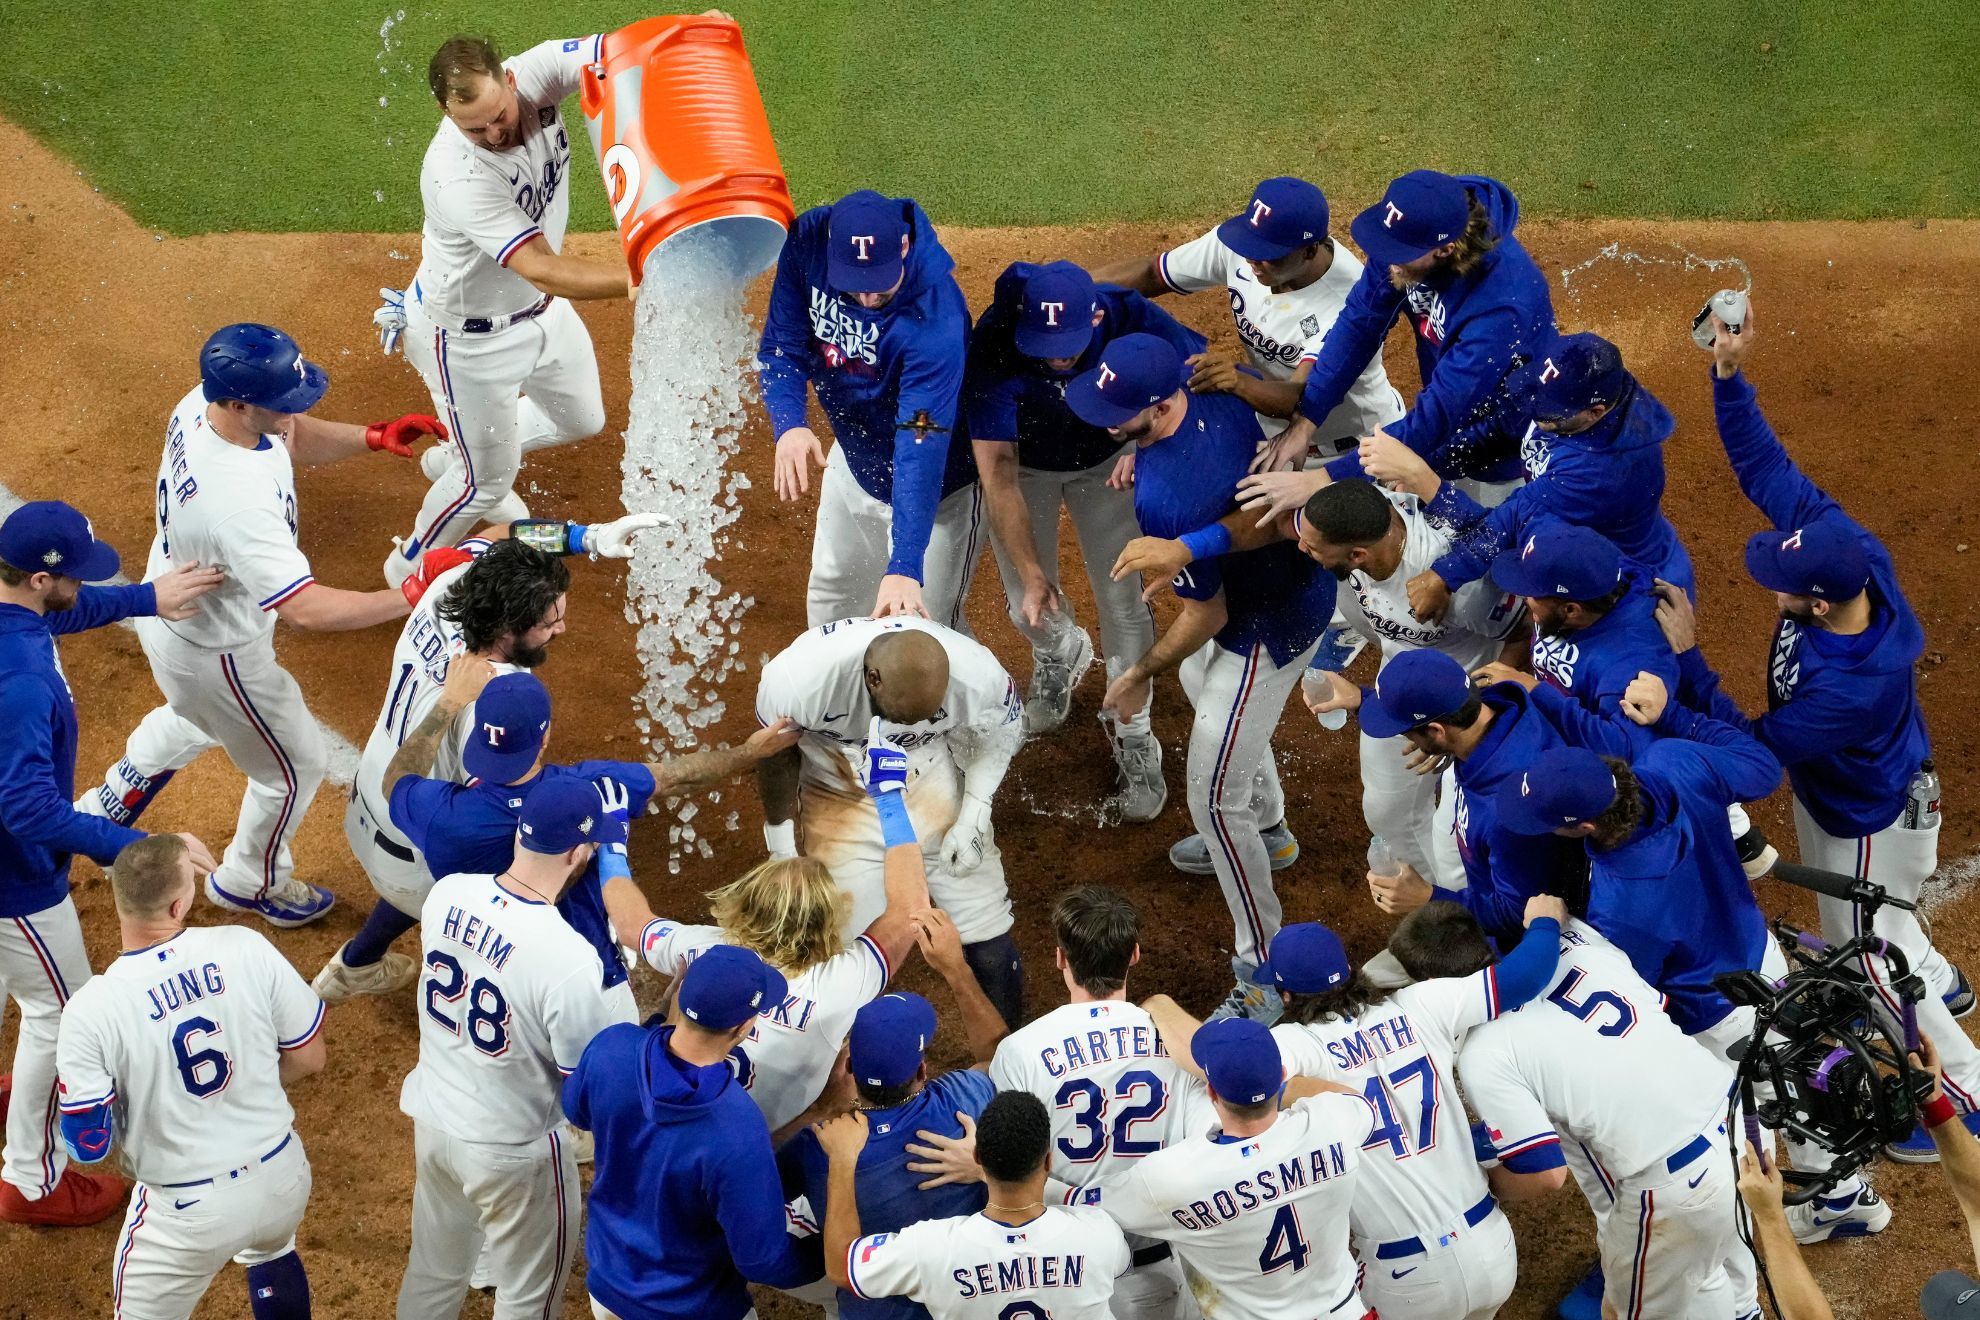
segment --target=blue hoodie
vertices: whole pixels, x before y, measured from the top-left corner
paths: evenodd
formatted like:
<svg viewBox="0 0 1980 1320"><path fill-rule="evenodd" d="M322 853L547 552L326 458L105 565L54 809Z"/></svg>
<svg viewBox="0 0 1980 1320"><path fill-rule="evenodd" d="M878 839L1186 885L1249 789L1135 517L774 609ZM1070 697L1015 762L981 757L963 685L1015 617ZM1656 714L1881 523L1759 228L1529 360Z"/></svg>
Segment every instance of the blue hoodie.
<svg viewBox="0 0 1980 1320"><path fill-rule="evenodd" d="M952 273L954 264L917 202L899 199L908 216L910 241L901 288L885 308L872 312L830 289L825 268L831 205L816 207L797 218L777 264L758 357L762 394L776 436L807 424L805 386L812 385L858 485L894 511L888 573L922 579L922 562L940 499L975 482L976 472L959 405L970 325L968 308Z"/></svg>
<svg viewBox="0 0 1980 1320"><path fill-rule="evenodd" d="M84 631L156 611L155 591L149 583L119 587L82 587L73 608L45 615L11 604L0 605L0 707L8 715L0 732L0 917L25 917L59 904L68 896L71 857L78 852L107 867L126 844L145 837L144 833L74 809L78 725L72 695L61 669L53 636Z"/></svg>
<svg viewBox="0 0 1980 1320"><path fill-rule="evenodd" d="M1064 402L1066 382L1094 367L1108 343L1128 333L1152 333L1164 339L1185 359L1205 351L1206 340L1141 294L1107 284L1097 285L1100 321L1087 348L1070 370L1054 374L1041 362L1017 351L1015 335L1025 282L1039 267L1020 261L1009 266L997 280L992 303L978 319L970 342L968 379L965 390L969 434L977 441L1016 441L1020 466L1039 471L1074 472L1094 467L1115 455L1124 443L1105 429L1080 420Z"/></svg>
<svg viewBox="0 0 1980 1320"><path fill-rule="evenodd" d="M1422 456L1442 475L1504 481L1520 476L1516 431L1493 425L1487 434L1464 430L1468 424L1519 408L1507 389L1510 375L1555 332L1548 280L1513 234L1519 203L1504 183L1480 176L1459 176L1489 213L1496 246L1465 276L1439 275L1401 291L1392 287L1387 266L1368 262L1325 340L1309 374L1298 406L1301 414L1317 423L1342 401L1368 362L1380 353L1392 323L1406 311L1415 330L1422 389L1405 418L1385 429ZM1357 456L1351 452L1325 465L1336 481L1362 475Z"/></svg>
<svg viewBox="0 0 1980 1320"><path fill-rule="evenodd" d="M1769 712L1749 721L1721 691L1697 647L1680 657L1687 702L1751 733L1784 764L1793 792L1815 823L1832 838L1864 838L1891 826L1903 812L1911 778L1931 752L1912 668L1923 651L1924 631L1899 585L1892 557L1881 541L1847 515L1836 501L1799 471L1766 421L1743 374L1722 380L1713 373L1716 419L1721 438L1742 490L1775 528L1786 531L1833 518L1858 535L1870 566L1871 622L1864 633L1846 637L1783 619L1775 633L1768 668Z"/></svg>
<svg viewBox="0 0 1980 1320"><path fill-rule="evenodd" d="M1468 528L1432 567L1453 590L1486 575L1493 557L1520 542L1527 522L1548 513L1569 524L1591 528L1613 541L1626 558L1635 560L1696 597L1692 562L1660 504L1666 481L1662 447L1676 426L1665 405L1634 381L1622 400L1589 429L1574 435L1553 435L1526 422L1520 425L1522 462L1529 482L1487 514L1447 480L1427 510L1451 526Z"/></svg>
<svg viewBox="0 0 1980 1320"><path fill-rule="evenodd" d="M1652 589L1651 574L1641 565L1625 558L1623 568L1626 591L1618 605L1587 628L1550 637L1540 635L1536 627L1532 653L1532 671L1544 681L1532 695L1534 704L1544 707L1552 699L1570 700L1611 723L1629 744L1639 749L1647 746L1656 736L1624 715L1620 702L1630 683L1643 671L1657 675L1673 697L1680 691L1679 663L1655 617L1657 601Z"/></svg>
<svg viewBox="0 0 1980 1320"><path fill-rule="evenodd" d="M590 1042L564 1086L561 1103L567 1119L595 1135L596 1153L585 1238L588 1292L622 1320L736 1320L752 1309L746 1281L787 1289L822 1276L822 1240L791 1238L776 1163L764 1118L726 1063L697 1068L667 1049L674 1027L647 1028L623 1023L608 1027Z"/></svg>

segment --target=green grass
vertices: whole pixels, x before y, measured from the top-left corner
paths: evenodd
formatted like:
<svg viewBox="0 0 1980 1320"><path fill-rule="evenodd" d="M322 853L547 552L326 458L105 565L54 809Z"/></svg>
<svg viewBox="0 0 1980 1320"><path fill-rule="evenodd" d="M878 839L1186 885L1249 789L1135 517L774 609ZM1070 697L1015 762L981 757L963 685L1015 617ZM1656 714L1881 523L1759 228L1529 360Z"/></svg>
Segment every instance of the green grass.
<svg viewBox="0 0 1980 1320"><path fill-rule="evenodd" d="M1369 200L1391 174L1419 165L1496 174L1514 184L1529 212L1557 215L1848 218L1980 215L1980 78L1969 63L1980 38L1977 0L1547 0L1499 5L1370 0L1144 0L727 0L742 21L799 205L865 185L918 196L938 223L1036 224L1194 217L1235 209L1261 174L1302 173L1349 207ZM596 0L411 0L385 47L379 27L404 1L10 0L0 10L0 112L27 126L148 225L176 233L228 230L404 230L418 226L417 168L437 113L422 83L426 56L454 30L487 32L506 50L628 22L638 12ZM573 227L605 228L607 217L586 146Z"/></svg>

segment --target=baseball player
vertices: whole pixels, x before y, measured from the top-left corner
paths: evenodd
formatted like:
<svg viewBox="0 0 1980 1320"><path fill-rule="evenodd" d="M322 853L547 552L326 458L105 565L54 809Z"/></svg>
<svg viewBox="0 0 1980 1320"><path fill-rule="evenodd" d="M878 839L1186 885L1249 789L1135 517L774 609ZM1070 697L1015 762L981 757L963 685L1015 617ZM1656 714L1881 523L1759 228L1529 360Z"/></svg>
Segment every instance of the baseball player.
<svg viewBox="0 0 1980 1320"><path fill-rule="evenodd" d="M570 144L559 105L577 90L581 69L599 58L600 36L543 42L505 62L485 39L458 35L441 44L428 65L428 83L444 115L423 158L420 175L423 220L421 260L409 289L380 291L385 301L374 316L386 354L404 337L406 359L419 371L453 439L422 456L422 468L433 481L409 535L397 542L383 565L386 581L396 587L430 547L455 545L482 522L504 522L529 516L512 489L524 454L596 434L606 423L593 344L571 301L628 297L631 284L624 268L561 254L569 212Z"/></svg>
<svg viewBox="0 0 1980 1320"><path fill-rule="evenodd" d="M756 698L760 722L787 716L801 733L797 747L760 763L757 778L765 812L765 841L772 858L798 855L796 817L803 806L803 854L821 861L854 899L843 928L848 938L867 928L885 906L884 863L889 841L859 782L864 738L877 715L887 738L909 755L906 806L923 851L930 900L954 919L978 979L1006 1022L1022 1021L1022 968L1011 932L1013 917L991 820L991 801L1022 739L1021 706L1014 684L991 653L974 640L932 622L911 618L844 620L811 628L763 667Z"/></svg>
<svg viewBox="0 0 1980 1320"><path fill-rule="evenodd" d="M1751 732L1783 762L1794 794L1796 831L1803 863L1877 883L1893 896L1914 902L1937 867L1938 791L1912 667L1925 642L1922 626L1904 594L1886 546L1800 471L1768 424L1741 369L1754 335L1751 318L1738 335L1716 320L1714 394L1718 430L1741 489L1775 527L1748 540L1745 560L1750 577L1775 593L1782 617L1769 656L1769 711L1750 720L1722 693L1698 649L1688 603L1665 592L1665 614L1684 675L1686 699ZM1875 917L1875 933L1898 945L1932 991L1918 1009L1919 1024L1936 1042L1946 1070L1946 1090L1969 1116L1980 1099L1971 1043L1951 1018L1946 1001L1971 1004L1965 980L1933 946L1909 911L1883 907ZM1856 934L1861 912L1852 904L1823 898L1820 903L1825 938L1839 942ZM1890 1153L1919 1163L1935 1155L1927 1133L1916 1131ZM1831 1222L1827 1209L1790 1208L1798 1236L1810 1241L1811 1217ZM1867 959L1866 972L1881 986L1889 975L1881 960Z"/></svg>
<svg viewBox="0 0 1980 1320"><path fill-rule="evenodd" d="M153 835L124 847L110 870L123 952L108 968L77 991L62 1018L59 1048L63 1140L77 1162L100 1162L120 1143L122 1164L137 1181L112 1258L113 1313L117 1316L185 1320L230 1258L244 1265L254 1320L305 1320L311 1313L309 1287L295 1241L313 1181L284 1088L324 1068L323 1005L267 938L244 926L187 927L199 890L193 853L178 836Z"/></svg>
<svg viewBox="0 0 1980 1320"><path fill-rule="evenodd" d="M823 465L807 598L808 625L863 615L917 614L966 632L963 606L981 547L982 502L960 402L971 321L949 257L919 203L863 190L800 215L787 236L772 286L758 357L762 394L776 440L775 483L779 499L792 502L808 491L812 465ZM837 441L829 461L806 418L806 384L815 392Z"/></svg>
<svg viewBox="0 0 1980 1320"><path fill-rule="evenodd" d="M1025 704L1025 732L1035 734L1057 728L1067 716L1073 690L1094 658L1093 644L1060 590L1059 509L1067 510L1088 569L1110 678L1148 649L1154 638L1153 616L1136 582L1112 578L1107 570L1137 531L1131 490L1113 472L1133 450L1112 433L1079 420L1064 403L1066 383L1096 362L1108 343L1126 333L1156 333L1187 358L1203 352L1205 341L1138 293L1098 284L1078 266L1062 260L1043 266L1015 262L998 278L995 297L972 334L966 395L970 431L1012 622L1032 647L1032 678ZM1143 709L1129 723L1106 722L1122 778L1121 814L1130 821L1152 820L1167 802L1160 747Z"/></svg>
<svg viewBox="0 0 1980 1320"><path fill-rule="evenodd" d="M1566 1182L1566 1144L1580 1146L1608 1204L1597 1211L1606 1313L1621 1317L1734 1317L1734 1303L1724 1263L1738 1246L1732 1173L1725 1158L1725 1103L1731 1072L1708 1050L1688 1037L1659 1009L1657 993L1632 970L1628 958L1585 923L1571 920L1562 932L1560 969L1544 996L1470 1031L1459 1054L1459 1070L1465 1093L1477 1110L1493 1161L1489 1176L1494 1195L1509 1203L1545 1196ZM1470 975L1496 961L1490 944L1468 912L1439 903L1409 916L1391 939L1390 949L1417 980Z"/></svg>
<svg viewBox="0 0 1980 1320"><path fill-rule="evenodd" d="M144 613L184 620L196 612L195 600L219 585L219 570L188 563L149 583L119 588L83 585L116 575L120 559L112 546L96 540L87 518L66 503L39 501L21 505L0 522L0 698L9 714L0 752L0 997L12 997L21 1012L8 1100L0 1100L6 1123L0 1222L76 1227L104 1219L122 1203L126 1189L120 1178L69 1171L57 1128L56 1052L59 1021L65 1002L91 975L69 882L70 861L78 852L105 866L142 833L77 811L72 806L78 725L73 699L53 639ZM196 838L181 835L198 865L210 871L213 860Z"/></svg>
<svg viewBox="0 0 1980 1320"><path fill-rule="evenodd" d="M310 631L351 631L403 617L410 606L400 590L348 591L318 583L299 547L293 466L328 463L373 449L409 458L411 441L448 432L432 417L410 414L366 427L323 421L308 414L328 389L328 377L283 331L252 323L225 326L207 340L200 353L201 383L179 402L170 418L158 475L155 532L146 576L155 578L180 563L218 566L227 576L191 619L140 621L137 632L164 701L140 722L100 787L77 802L78 807L129 826L174 774L210 748L221 747L248 779L235 836L204 890L221 907L255 914L279 928L317 921L336 903L331 891L296 878L289 844L325 774L323 735L296 682L276 660L273 639L277 618Z"/></svg>
<svg viewBox="0 0 1980 1320"><path fill-rule="evenodd" d="M825 1222L825 1261L830 1278L858 1298L904 1296L922 1304L936 1320L1018 1320L1033 1316L1062 1320L1105 1320L1117 1277L1129 1269L1130 1251L1121 1230L1105 1210L1047 1205L1045 1185L1053 1132L1042 1102L1030 1094L1005 1092L990 1101L977 1128L977 1155L986 1175L987 1201L981 1213L917 1222L897 1231L866 1234L855 1192L855 1171L867 1139L872 1116L855 1110L818 1126L817 1139L830 1157L831 1190Z"/></svg>
<svg viewBox="0 0 1980 1320"><path fill-rule="evenodd" d="M418 1063L402 1084L401 1107L414 1121L417 1173L413 1199L411 1253L396 1305L399 1320L458 1314L483 1240L487 1244L483 1266L495 1287L495 1315L505 1320L556 1314L578 1243L581 1196L575 1156L560 1128L559 1092L591 1039L616 1018L601 991L602 971L597 952L554 906L603 848L625 843L625 817L603 810L592 784L555 780L530 793L521 807L512 860L500 874L451 874L432 885L422 913L422 985Z"/></svg>
<svg viewBox="0 0 1980 1320"><path fill-rule="evenodd" d="M1124 1230L1168 1241L1179 1258L1193 1299L1205 1320L1274 1315L1367 1316L1349 1249L1349 1206L1377 1114L1359 1092L1335 1082L1307 1077L1286 1078L1278 1045L1263 1024L1239 1018L1207 1022L1188 1040L1188 1052L1208 1083L1186 1109L1176 1141L1142 1159L1121 1182L1106 1187L1101 1204Z"/></svg>
<svg viewBox="0 0 1980 1320"><path fill-rule="evenodd" d="M1310 498L1297 519L1299 548L1339 581L1338 612L1362 637L1379 645L1383 667L1406 650L1430 648L1448 655L1469 673L1491 662L1524 659L1526 608L1521 599L1486 577L1468 584L1440 618L1424 622L1411 612L1407 582L1449 547L1448 534L1416 498L1364 481L1351 480L1328 485ZM1405 746L1362 729L1359 738L1363 817L1372 835L1385 841L1394 857L1445 887L1457 889L1463 872L1452 826L1455 807L1455 783L1445 785L1439 814L1441 776L1416 773L1405 759ZM1330 673L1331 696L1308 705L1316 713L1357 708L1360 689L1336 673Z"/></svg>
<svg viewBox="0 0 1980 1320"><path fill-rule="evenodd" d="M359 762L344 820L346 838L378 895L365 926L326 963L311 985L326 1002L336 1003L358 994L382 994L405 987L414 975L414 960L388 951L391 943L415 924L434 877L415 848L388 818L386 770L414 729L420 727L438 701L451 660L464 653L485 661L495 675L533 668L546 660L549 646L563 632L570 573L559 557L585 547L604 558L628 558L632 534L659 521L655 515L636 514L602 525L529 522L491 528L452 551L423 559L421 575L431 583L417 601L395 645L384 700ZM444 781L465 781L460 754L475 720L470 704L440 736L431 766L418 769Z"/></svg>
<svg viewBox="0 0 1980 1320"><path fill-rule="evenodd" d="M1128 719L1148 704L1154 677L1177 669L1195 711L1188 755L1188 802L1197 833L1171 848L1171 862L1188 873L1215 873L1237 927L1232 960L1235 985L1223 1010L1271 1018L1274 997L1251 976L1280 920L1271 872L1296 860L1299 846L1284 822L1284 800L1270 748L1271 735L1335 608L1335 582L1290 546L1202 557L1172 581L1183 610L1155 644L1111 681L1102 708ZM1214 521L1232 504L1232 490L1261 439L1255 415L1234 394L1193 394L1184 388L1184 365L1172 346L1153 335L1135 334L1109 343L1098 363L1068 386L1067 403L1083 419L1137 445L1135 503L1138 522L1151 537L1172 537Z"/></svg>

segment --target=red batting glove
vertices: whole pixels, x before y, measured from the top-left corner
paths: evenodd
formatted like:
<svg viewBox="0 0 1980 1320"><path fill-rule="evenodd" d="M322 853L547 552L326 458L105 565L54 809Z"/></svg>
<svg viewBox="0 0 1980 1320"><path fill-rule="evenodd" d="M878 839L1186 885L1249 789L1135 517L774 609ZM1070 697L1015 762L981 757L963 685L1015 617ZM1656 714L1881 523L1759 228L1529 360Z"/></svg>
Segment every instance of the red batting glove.
<svg viewBox="0 0 1980 1320"><path fill-rule="evenodd" d="M413 454L410 443L428 435L443 440L449 437L447 430L437 418L420 414L406 414L397 418L369 425L365 430L365 442L372 451L386 451L398 456L410 458Z"/></svg>
<svg viewBox="0 0 1980 1320"><path fill-rule="evenodd" d="M418 568L399 585L410 607L416 607L436 577L455 567L472 561L474 557L471 553L458 547L442 547L426 551Z"/></svg>

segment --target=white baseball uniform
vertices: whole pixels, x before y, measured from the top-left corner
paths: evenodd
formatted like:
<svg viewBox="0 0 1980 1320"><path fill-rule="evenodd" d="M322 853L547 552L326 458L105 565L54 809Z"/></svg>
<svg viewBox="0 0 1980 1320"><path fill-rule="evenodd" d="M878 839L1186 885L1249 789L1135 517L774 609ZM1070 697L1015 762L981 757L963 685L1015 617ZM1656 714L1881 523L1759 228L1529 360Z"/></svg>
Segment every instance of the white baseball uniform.
<svg viewBox="0 0 1980 1320"><path fill-rule="evenodd" d="M1046 1105L1053 1127L1049 1174L1073 1189L1067 1201L1078 1204L1087 1189L1115 1181L1174 1138L1176 1112L1170 1097L1189 1077L1176 1066L1150 1016L1139 1006L1120 1000L1068 1002L1007 1035L997 1047L988 1072L999 1090L1029 1091ZM1114 1310L1120 1320L1179 1316L1181 1276L1170 1251L1153 1239L1137 1238L1131 1242L1137 1262L1114 1288Z"/></svg>
<svg viewBox="0 0 1980 1320"><path fill-rule="evenodd" d="M378 894L410 918L419 915L434 881L418 848L390 821L385 773L401 745L437 705L451 659L466 652L459 627L439 616L439 605L472 566L466 563L436 576L410 614L396 642L384 702L360 758L344 820L347 841ZM459 757L474 722L474 707L471 702L442 736L434 765L425 772L428 777L451 782L468 781ZM461 546L478 556L490 543L473 537ZM520 666L495 661L491 667L496 676L519 671Z"/></svg>
<svg viewBox="0 0 1980 1320"><path fill-rule="evenodd" d="M858 767L873 710L864 683L864 654L870 642L886 632L908 629L928 632L942 642L950 667L948 695L933 720L907 726L885 725L886 736L910 758L905 799L924 853L932 901L951 915L965 944L981 942L1009 932L1013 919L1000 854L986 823L982 861L963 875L952 874L940 856L948 833L961 814L991 800L1022 737L1022 705L1014 683L990 651L975 640L925 619L845 619L808 629L763 668L757 695L757 717L765 724L786 716L802 727L800 788L804 853L823 862L854 899L845 929L848 939L864 930L885 910L884 847L878 817L859 780Z"/></svg>
<svg viewBox="0 0 1980 1320"><path fill-rule="evenodd" d="M87 1115L107 1105L123 1166L136 1182L112 1259L114 1314L147 1319L190 1316L218 1271L231 1259L251 1267L291 1253L312 1181L279 1072L279 1054L309 1045L322 1026L324 1004L265 937L242 926L188 928L163 943L125 953L73 995L62 1018L58 1056L65 1115Z"/></svg>
<svg viewBox="0 0 1980 1320"><path fill-rule="evenodd" d="M773 1132L800 1115L822 1091L859 1008L883 993L893 971L878 943L862 933L840 953L804 971L788 974L785 999L762 1010L741 1050L749 1064L741 1079ZM649 924L641 938L642 954L650 966L665 976L678 977L699 954L719 944L733 943L719 927L658 920Z"/></svg>
<svg viewBox="0 0 1980 1320"><path fill-rule="evenodd" d="M4 1180L29 1198L37 1200L53 1192L69 1163L58 1129L57 1046L62 1013L73 995L92 975L74 899L66 894L60 903L31 914L0 918L0 1013L8 997L15 999L20 1015L11 1075L12 1093L6 1116Z"/></svg>
<svg viewBox="0 0 1980 1320"><path fill-rule="evenodd" d="M1102 1203L1126 1231L1170 1241L1180 1259L1183 1274L1204 1320L1239 1320L1246 1317L1312 1315L1345 1319L1365 1316L1349 1246L1350 1200L1376 1114L1363 1098L1332 1092L1302 1099L1280 1111L1267 1131L1250 1138L1231 1138L1202 1119L1209 1111L1206 1091L1199 1083L1185 1098L1176 1142L1144 1158L1121 1182L1107 1186Z"/></svg>
<svg viewBox="0 0 1980 1320"><path fill-rule="evenodd" d="M597 954L552 906L509 892L488 875L452 875L434 884L421 915L423 962L419 994L419 1059L402 1086L401 1109L414 1119L417 1169L410 1259L398 1298L398 1320L418 1320L459 1312L483 1237L482 1267L496 1283L495 1317L516 1320L556 1312L578 1243L581 1198L574 1153L561 1129L560 1088L594 1035L617 1019L600 990L602 968Z"/></svg>
<svg viewBox="0 0 1980 1320"><path fill-rule="evenodd" d="M1302 1024L1282 1022L1272 1029L1287 1071L1362 1087L1379 1120L1366 1145L1351 1212L1352 1240L1363 1267L1362 1297L1377 1313L1429 1320L1489 1320L1510 1296L1517 1276L1512 1227L1494 1200L1474 1153L1454 1065L1465 1033L1497 1016L1500 1010L1494 968L1471 976L1414 983L1365 1008L1353 1018Z"/></svg>
<svg viewBox="0 0 1980 1320"><path fill-rule="evenodd" d="M1323 277L1300 289L1275 292L1257 280L1249 261L1227 247L1213 228L1198 238L1160 254L1156 269L1169 289L1185 294L1222 287L1228 291L1233 321L1251 363L1269 380L1291 380L1300 368L1317 359L1323 339L1337 319L1362 272L1363 263L1345 244L1334 241L1332 263ZM1333 458L1347 443L1401 418L1406 412L1400 395L1389 382L1381 355L1376 353L1339 406L1325 418L1315 435L1322 455ZM1258 417L1267 437L1284 430L1288 419Z"/></svg>
<svg viewBox="0 0 1980 1320"><path fill-rule="evenodd" d="M1340 619L1380 647L1382 667L1407 649L1437 649L1457 660L1468 673L1498 657L1504 645L1527 620L1523 599L1501 591L1485 576L1459 589L1442 618L1426 623L1411 613L1406 584L1450 550L1448 531L1424 513L1420 500L1379 486L1403 519L1404 539L1398 568L1381 581L1362 569L1351 571L1336 599ZM1415 775L1403 762L1408 746L1402 739L1375 739L1362 732L1359 742L1363 813L1371 833L1384 839L1396 857L1439 886L1463 888L1464 873L1449 819L1438 820L1438 776Z"/></svg>
<svg viewBox="0 0 1980 1320"><path fill-rule="evenodd" d="M297 544L297 506L291 456L284 435L263 435L255 449L234 445L211 429L204 394L197 386L178 403L170 420L158 475L155 532L145 575L149 580L192 560L225 572L220 587L200 599L198 613L180 622L140 618L136 630L165 703L151 711L136 728L101 786L78 801L78 807L127 823L168 777L211 748L221 747L248 779L237 828L210 883L245 902L280 892L294 879L290 843L322 780L327 756L322 734L293 677L277 663L273 641L277 609L315 582L309 563Z"/></svg>
<svg viewBox="0 0 1980 1320"><path fill-rule="evenodd" d="M1731 1320L1735 1302L1724 1264L1737 1245L1734 1179L1726 1158L1724 1121L1731 1071L1703 1045L1687 1036L1661 1011L1659 994L1636 974L1625 955L1583 922L1572 920L1563 932L1561 967L1547 995L1469 1033L1459 1057L1464 1088L1487 1127L1500 1161L1527 1173L1562 1162L1559 1149L1571 1141L1584 1148L1598 1178L1614 1194L1597 1236L1606 1282L1605 1304L1626 1320L1678 1317Z"/></svg>
<svg viewBox="0 0 1980 1320"><path fill-rule="evenodd" d="M903 1295L925 1306L935 1320L1107 1320L1116 1278L1128 1269L1130 1252L1120 1229L1106 1212L1092 1208L1047 1206L1038 1217L1014 1228L980 1214L916 1222L897 1232L873 1234L856 1239L849 1249L847 1266L853 1294L866 1300Z"/></svg>
<svg viewBox="0 0 1980 1320"><path fill-rule="evenodd" d="M865 490L853 473L843 444L833 444L818 480L819 496L807 590L807 621L819 624L871 608L882 578L888 574L892 551L893 507ZM923 601L930 617L967 635L969 627L965 607L984 541L988 534L979 483L972 482L939 499L922 562Z"/></svg>
<svg viewBox="0 0 1980 1320"><path fill-rule="evenodd" d="M568 300L546 295L507 267L516 251L540 236L554 252L562 249L569 211L570 144L558 105L577 90L581 69L598 58L599 36L544 42L504 62L520 102L519 141L500 152L474 143L444 116L423 159L419 184L424 210L421 261L405 300L404 354L424 379L449 435L454 461L429 490L406 548L414 557L426 547L457 543L510 493L524 453L594 435L604 428L605 416L595 354L586 326Z"/></svg>

